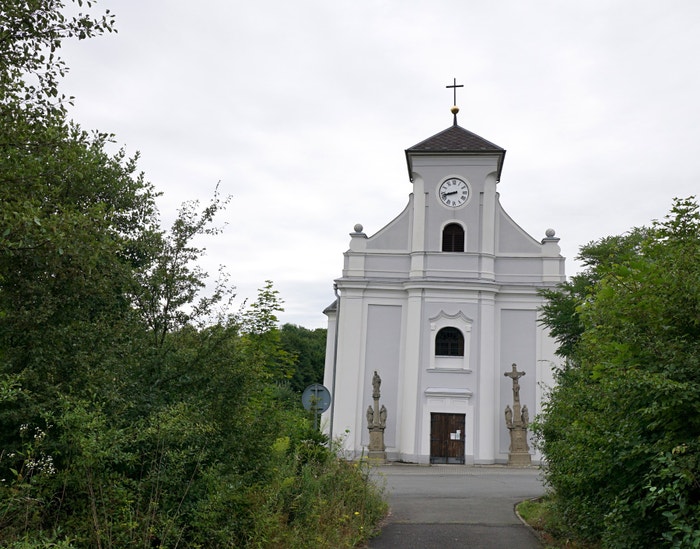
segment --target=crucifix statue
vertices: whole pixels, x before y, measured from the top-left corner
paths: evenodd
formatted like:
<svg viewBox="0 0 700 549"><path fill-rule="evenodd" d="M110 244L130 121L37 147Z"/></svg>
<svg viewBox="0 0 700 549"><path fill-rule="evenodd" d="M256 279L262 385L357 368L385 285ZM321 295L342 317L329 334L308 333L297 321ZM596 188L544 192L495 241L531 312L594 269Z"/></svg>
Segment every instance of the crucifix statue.
<svg viewBox="0 0 700 549"><path fill-rule="evenodd" d="M514 412L516 415L516 419L520 412L520 407L519 390L520 392L519 378L525 375L525 372L518 372L516 364L512 364L512 371L504 373L504 376L512 378L513 383L513 390Z"/></svg>
<svg viewBox="0 0 700 549"><path fill-rule="evenodd" d="M527 429L529 422L529 413L526 405L521 408L520 397L520 388L519 379L526 374L524 371L517 371L517 364L512 364L512 371L504 373L504 376L511 378L513 384L512 388L513 394L513 408L507 405L505 411L505 415L506 425L509 430L510 436L509 459L507 464L517 466L525 466L531 464L531 458L527 441Z"/></svg>

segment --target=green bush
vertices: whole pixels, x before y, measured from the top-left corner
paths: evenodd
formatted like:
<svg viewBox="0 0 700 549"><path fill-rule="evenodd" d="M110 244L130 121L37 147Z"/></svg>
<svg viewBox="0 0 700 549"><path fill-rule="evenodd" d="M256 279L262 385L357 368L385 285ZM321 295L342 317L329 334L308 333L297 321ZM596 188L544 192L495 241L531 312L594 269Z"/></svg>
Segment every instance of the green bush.
<svg viewBox="0 0 700 549"><path fill-rule="evenodd" d="M676 200L666 219L621 237L611 237L583 247L581 257L588 270L560 288L559 294L549 293L549 304L543 309L544 321L566 345L559 349L567 361L534 428L546 460L545 477L556 494L556 510L579 538L618 548L675 547L700 547L700 319L700 211L693 199Z"/></svg>

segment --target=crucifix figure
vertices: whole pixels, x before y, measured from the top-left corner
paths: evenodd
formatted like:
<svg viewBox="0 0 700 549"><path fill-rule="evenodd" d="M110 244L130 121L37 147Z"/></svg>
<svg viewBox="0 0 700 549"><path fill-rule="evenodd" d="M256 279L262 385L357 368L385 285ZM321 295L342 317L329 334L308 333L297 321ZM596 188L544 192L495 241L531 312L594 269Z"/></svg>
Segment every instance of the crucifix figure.
<svg viewBox="0 0 700 549"><path fill-rule="evenodd" d="M512 371L504 373L504 376L509 377L513 380L513 389L514 407L517 407L518 411L515 413L519 413L520 404L519 393L520 388L519 383L519 378L525 375L525 372L518 372L515 362L512 366Z"/></svg>

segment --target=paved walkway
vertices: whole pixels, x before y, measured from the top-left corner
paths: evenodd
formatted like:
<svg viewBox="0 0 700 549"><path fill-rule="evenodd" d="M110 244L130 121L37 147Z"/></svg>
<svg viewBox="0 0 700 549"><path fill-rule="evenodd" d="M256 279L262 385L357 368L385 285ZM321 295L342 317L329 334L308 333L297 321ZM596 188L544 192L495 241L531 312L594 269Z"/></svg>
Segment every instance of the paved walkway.
<svg viewBox="0 0 700 549"><path fill-rule="evenodd" d="M389 517L379 536L370 540L369 549L443 549L464 548L487 549L538 549L542 547L534 533L519 520L514 511L515 503L544 493L539 471L535 468L518 469L499 466L422 466L403 464L391 464L375 468L374 473L381 482L385 482L391 508Z"/></svg>

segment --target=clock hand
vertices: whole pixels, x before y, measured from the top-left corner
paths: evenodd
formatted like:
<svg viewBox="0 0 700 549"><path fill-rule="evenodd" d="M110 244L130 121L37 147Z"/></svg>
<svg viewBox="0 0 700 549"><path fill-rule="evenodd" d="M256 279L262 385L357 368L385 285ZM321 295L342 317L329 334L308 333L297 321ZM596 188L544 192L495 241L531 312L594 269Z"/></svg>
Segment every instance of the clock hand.
<svg viewBox="0 0 700 549"><path fill-rule="evenodd" d="M448 196L454 194L456 194L460 191L455 190L453 191L441 193L443 197Z"/></svg>

